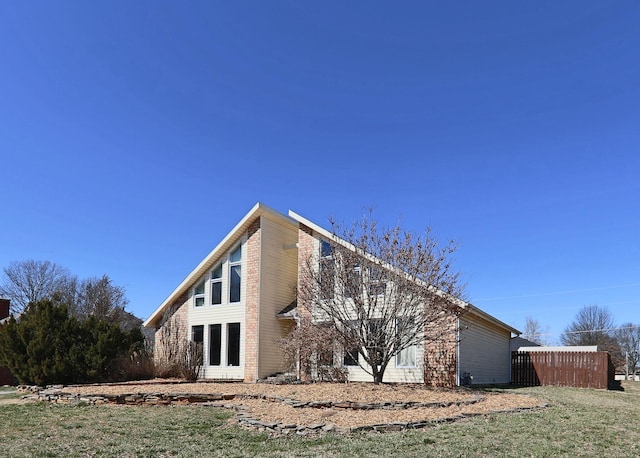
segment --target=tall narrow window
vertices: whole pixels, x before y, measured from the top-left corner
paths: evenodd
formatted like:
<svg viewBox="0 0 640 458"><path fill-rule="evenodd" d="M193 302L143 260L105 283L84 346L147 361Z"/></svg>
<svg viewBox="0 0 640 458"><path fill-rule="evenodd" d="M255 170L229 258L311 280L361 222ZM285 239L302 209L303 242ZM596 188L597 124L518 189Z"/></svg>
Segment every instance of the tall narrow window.
<svg viewBox="0 0 640 458"><path fill-rule="evenodd" d="M231 253L229 261L230 262L229 273L230 278L229 285L229 301L233 303L236 302L240 302L241 298L241 258L242 260L241 244Z"/></svg>
<svg viewBox="0 0 640 458"><path fill-rule="evenodd" d="M194 357L197 357L197 362L198 366L202 365L203 350L204 332L204 325L198 325L192 327L192 341L195 345L195 348L191 349L195 351Z"/></svg>
<svg viewBox="0 0 640 458"><path fill-rule="evenodd" d="M219 366L221 363L221 325L219 324L209 325L210 338L209 339L209 364L213 366Z"/></svg>
<svg viewBox="0 0 640 458"><path fill-rule="evenodd" d="M194 301L196 308L205 304L205 282L203 281L197 285L194 289Z"/></svg>
<svg viewBox="0 0 640 458"><path fill-rule="evenodd" d="M323 240L321 242L320 275L320 294L322 299L333 299L335 295L335 271L331 245L327 241Z"/></svg>
<svg viewBox="0 0 640 458"><path fill-rule="evenodd" d="M400 350L396 356L396 367L416 367L416 347L414 344ZM403 318L399 318L397 322L397 338L400 339L405 334L412 333L411 327L415 327L415 322L413 318L405 317Z"/></svg>
<svg viewBox="0 0 640 458"><path fill-rule="evenodd" d="M360 265L356 264L353 268L351 272L347 276L344 286L344 296L347 298L357 298L361 297L362 291L362 286L361 269Z"/></svg>
<svg viewBox="0 0 640 458"><path fill-rule="evenodd" d="M211 304L213 305L222 304L222 264L220 264L215 268L214 268L211 274Z"/></svg>
<svg viewBox="0 0 640 458"><path fill-rule="evenodd" d="M367 323L367 351L371 360L378 366L381 366L386 350L386 330L383 321L380 319L370 319Z"/></svg>
<svg viewBox="0 0 640 458"><path fill-rule="evenodd" d="M359 347L354 345L345 345L344 349L343 364L345 366L358 366L359 352ZM352 321L346 324L347 326L345 335L349 336L350 338L354 338L357 332L358 321Z"/></svg>
<svg viewBox="0 0 640 458"><path fill-rule="evenodd" d="M204 326L202 325L192 326L192 341L196 343L202 344L203 343L204 333Z"/></svg>
<svg viewBox="0 0 640 458"><path fill-rule="evenodd" d="M227 326L227 362L228 366L240 366L240 323L229 323Z"/></svg>

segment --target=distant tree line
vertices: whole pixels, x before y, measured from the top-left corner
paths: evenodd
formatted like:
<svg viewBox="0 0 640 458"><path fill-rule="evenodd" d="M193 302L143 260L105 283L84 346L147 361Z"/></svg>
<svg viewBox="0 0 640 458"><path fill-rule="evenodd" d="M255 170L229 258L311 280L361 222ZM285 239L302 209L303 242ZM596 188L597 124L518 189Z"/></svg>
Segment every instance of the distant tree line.
<svg viewBox="0 0 640 458"><path fill-rule="evenodd" d="M10 314L19 315L25 311L29 304L45 300L49 300L55 303L67 305L69 313L80 320L84 320L90 317L107 320L118 324L124 329L128 330L138 327L142 324L141 320L124 309L129 304L124 287L115 285L108 275L81 279L74 275L67 269L49 261L28 260L12 262L3 269L4 276L0 286L0 297L10 299Z"/></svg>

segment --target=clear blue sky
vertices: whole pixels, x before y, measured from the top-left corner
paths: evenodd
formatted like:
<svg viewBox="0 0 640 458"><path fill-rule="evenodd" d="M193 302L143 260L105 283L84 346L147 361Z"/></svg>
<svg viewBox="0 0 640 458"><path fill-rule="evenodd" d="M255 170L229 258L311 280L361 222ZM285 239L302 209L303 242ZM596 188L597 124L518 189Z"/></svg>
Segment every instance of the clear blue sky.
<svg viewBox="0 0 640 458"><path fill-rule="evenodd" d="M14 260L48 259L83 277L107 274L127 289L131 312L145 319L258 200L284 213L290 209L325 227L330 216L347 223L358 217L363 207L374 206L379 220L419 231L431 224L440 237L460 240L457 265L467 283L467 299L514 327L523 328L527 314L542 322L555 339L583 305L608 306L618 322L640 322L640 7L638 1L583 2L342 2L256 1L252 2L8 1L0 3L0 267Z"/></svg>

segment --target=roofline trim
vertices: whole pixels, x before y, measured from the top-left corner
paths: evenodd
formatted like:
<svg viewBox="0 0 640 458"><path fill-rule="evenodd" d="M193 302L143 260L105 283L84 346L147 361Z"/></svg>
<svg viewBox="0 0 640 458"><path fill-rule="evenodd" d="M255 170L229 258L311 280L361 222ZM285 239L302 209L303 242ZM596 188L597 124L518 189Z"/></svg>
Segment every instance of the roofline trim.
<svg viewBox="0 0 640 458"><path fill-rule="evenodd" d="M156 322L164 312L167 307L177 299L180 295L184 294L198 278L206 272L213 259L222 255L226 247L242 235L252 221L257 218L264 215L280 221L287 222L293 226L297 226L297 222L288 216L258 202L251 209L216 246L185 278L148 318L143 322L143 326L149 326Z"/></svg>

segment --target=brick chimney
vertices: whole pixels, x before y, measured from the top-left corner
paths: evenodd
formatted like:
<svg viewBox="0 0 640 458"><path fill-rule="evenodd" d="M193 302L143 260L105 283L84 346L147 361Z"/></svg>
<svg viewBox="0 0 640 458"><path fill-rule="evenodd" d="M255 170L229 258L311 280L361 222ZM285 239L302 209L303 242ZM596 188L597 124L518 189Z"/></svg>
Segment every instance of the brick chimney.
<svg viewBox="0 0 640 458"><path fill-rule="evenodd" d="M0 299L0 320L9 316L9 312L10 300L8 299Z"/></svg>

